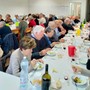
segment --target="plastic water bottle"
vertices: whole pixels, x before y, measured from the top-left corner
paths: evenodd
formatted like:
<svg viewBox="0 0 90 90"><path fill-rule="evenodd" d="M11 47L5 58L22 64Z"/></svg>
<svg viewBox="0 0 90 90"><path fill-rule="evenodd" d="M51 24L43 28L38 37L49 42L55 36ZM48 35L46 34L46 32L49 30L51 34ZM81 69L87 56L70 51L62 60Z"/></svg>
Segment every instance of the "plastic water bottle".
<svg viewBox="0 0 90 90"><path fill-rule="evenodd" d="M23 59L21 63L21 67L20 80L20 90L27 90L28 88L28 61L26 57L23 57Z"/></svg>

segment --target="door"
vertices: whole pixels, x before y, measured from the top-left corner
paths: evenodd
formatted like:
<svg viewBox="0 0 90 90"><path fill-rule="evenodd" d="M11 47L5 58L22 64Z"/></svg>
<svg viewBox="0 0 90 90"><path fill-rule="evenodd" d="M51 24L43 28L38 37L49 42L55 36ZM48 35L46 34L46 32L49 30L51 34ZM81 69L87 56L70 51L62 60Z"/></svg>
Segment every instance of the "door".
<svg viewBox="0 0 90 90"><path fill-rule="evenodd" d="M90 21L90 0L87 0L87 6L86 13L86 17L87 21Z"/></svg>
<svg viewBox="0 0 90 90"><path fill-rule="evenodd" d="M80 18L81 14L81 3L77 2L72 2L74 3L70 3L70 15L79 16Z"/></svg>

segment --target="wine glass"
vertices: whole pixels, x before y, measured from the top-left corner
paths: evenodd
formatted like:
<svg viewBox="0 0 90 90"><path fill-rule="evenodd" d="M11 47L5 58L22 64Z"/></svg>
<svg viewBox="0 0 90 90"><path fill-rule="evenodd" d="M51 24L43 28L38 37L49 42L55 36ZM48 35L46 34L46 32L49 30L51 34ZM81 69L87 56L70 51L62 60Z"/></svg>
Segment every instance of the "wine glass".
<svg viewBox="0 0 90 90"><path fill-rule="evenodd" d="M69 75L64 75L64 79L69 87L70 83Z"/></svg>
<svg viewBox="0 0 90 90"><path fill-rule="evenodd" d="M63 49L66 50L66 47L64 45Z"/></svg>

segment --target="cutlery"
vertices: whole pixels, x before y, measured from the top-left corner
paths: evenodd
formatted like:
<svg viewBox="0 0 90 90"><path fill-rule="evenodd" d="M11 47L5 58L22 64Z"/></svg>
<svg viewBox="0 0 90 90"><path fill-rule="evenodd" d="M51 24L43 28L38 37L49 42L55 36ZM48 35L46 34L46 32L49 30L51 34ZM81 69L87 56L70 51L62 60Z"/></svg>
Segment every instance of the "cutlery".
<svg viewBox="0 0 90 90"><path fill-rule="evenodd" d="M76 90L78 90L77 83L75 81Z"/></svg>
<svg viewBox="0 0 90 90"><path fill-rule="evenodd" d="M39 68L36 68L36 70L35 68L30 76L33 76L37 70Z"/></svg>
<svg viewBox="0 0 90 90"><path fill-rule="evenodd" d="M29 82L33 85L34 85L32 82L32 81Z"/></svg>

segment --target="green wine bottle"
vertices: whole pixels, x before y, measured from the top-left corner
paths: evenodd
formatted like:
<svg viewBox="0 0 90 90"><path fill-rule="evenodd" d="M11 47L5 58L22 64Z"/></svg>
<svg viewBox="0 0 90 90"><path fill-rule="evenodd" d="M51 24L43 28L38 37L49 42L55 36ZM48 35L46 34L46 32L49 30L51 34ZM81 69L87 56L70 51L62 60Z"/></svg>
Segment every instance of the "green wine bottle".
<svg viewBox="0 0 90 90"><path fill-rule="evenodd" d="M49 89L51 82L51 77L49 73L48 72L48 64L46 64L45 69L45 73L42 77L42 90L49 90Z"/></svg>
<svg viewBox="0 0 90 90"><path fill-rule="evenodd" d="M86 24L86 19L84 19L83 24Z"/></svg>

